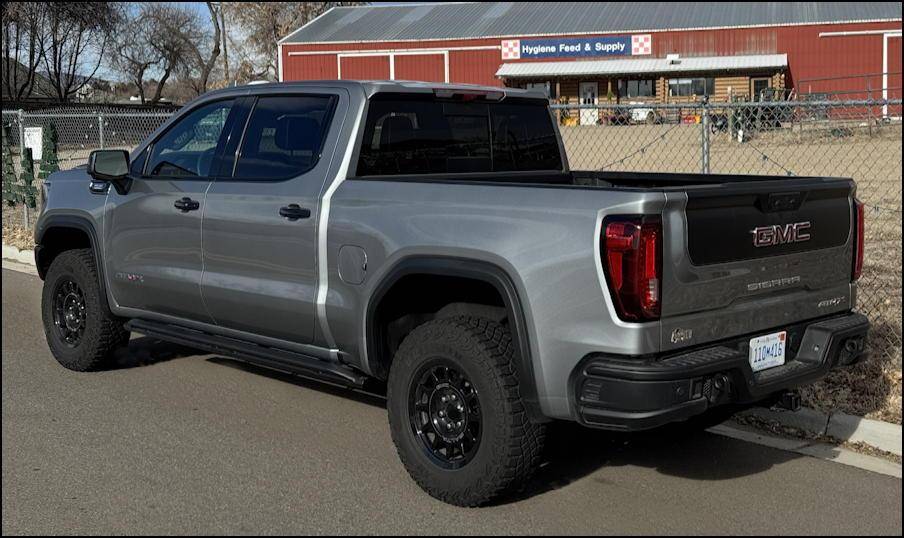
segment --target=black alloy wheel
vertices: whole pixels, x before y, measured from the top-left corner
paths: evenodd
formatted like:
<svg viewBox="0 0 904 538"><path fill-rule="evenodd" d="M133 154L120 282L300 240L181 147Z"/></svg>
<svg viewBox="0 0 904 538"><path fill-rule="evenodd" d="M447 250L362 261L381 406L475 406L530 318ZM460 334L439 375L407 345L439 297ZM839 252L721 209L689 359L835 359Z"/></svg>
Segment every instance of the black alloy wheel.
<svg viewBox="0 0 904 538"><path fill-rule="evenodd" d="M88 311L85 295L77 283L70 279L63 279L57 284L53 297L53 322L60 338L68 347L75 348L80 344L85 331Z"/></svg>
<svg viewBox="0 0 904 538"><path fill-rule="evenodd" d="M467 465L473 458L479 448L482 431L482 416L477 388L454 365L440 358L426 363L414 378L409 394L409 416L412 429L427 456L442 468L457 469Z"/></svg>

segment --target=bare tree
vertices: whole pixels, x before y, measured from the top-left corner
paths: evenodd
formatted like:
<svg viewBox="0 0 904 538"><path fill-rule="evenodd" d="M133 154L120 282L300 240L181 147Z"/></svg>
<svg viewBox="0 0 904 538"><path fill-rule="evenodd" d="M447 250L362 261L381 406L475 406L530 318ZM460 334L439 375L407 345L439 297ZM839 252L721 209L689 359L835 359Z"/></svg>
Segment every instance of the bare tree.
<svg viewBox="0 0 904 538"><path fill-rule="evenodd" d="M88 85L100 66L111 34L119 16L116 6L109 2L42 2L41 7L44 11L45 18L43 52L43 57L48 79L59 101L66 102Z"/></svg>
<svg viewBox="0 0 904 538"><path fill-rule="evenodd" d="M35 88L36 73L43 55L41 33L44 21L44 12L39 3L25 2L7 2L2 5L2 52L3 56L2 65L3 93L6 98L17 100L28 98Z"/></svg>
<svg viewBox="0 0 904 538"><path fill-rule="evenodd" d="M255 65L255 77L265 77L274 81L278 76L278 41L296 29L333 7L364 4L362 2L223 2L227 15L226 19L234 22L233 26L239 27L242 37L233 41L232 51L238 55L236 45L243 44L251 49L245 52L243 60Z"/></svg>
<svg viewBox="0 0 904 538"><path fill-rule="evenodd" d="M224 79L228 85L230 81L230 72L228 56L227 30L225 16L226 9L221 5L219 11L221 29L222 31L222 45L224 69Z"/></svg>
<svg viewBox="0 0 904 538"><path fill-rule="evenodd" d="M211 32L198 25L192 33L184 32L185 47L188 51L188 60L183 64L186 76L191 86L198 95L207 92L210 81L210 77L216 65L216 61L220 54L221 48L221 30L219 13L222 8L221 3L207 2ZM208 48L207 43L212 45Z"/></svg>
<svg viewBox="0 0 904 538"><path fill-rule="evenodd" d="M160 58L158 73L159 77L154 94L151 99L151 103L156 103L161 99L164 86L173 74L185 65L189 56L193 54L196 49L194 41L202 31L196 15L188 8L171 4L165 5L153 4L153 15L149 17L151 47L155 49Z"/></svg>
<svg viewBox="0 0 904 538"><path fill-rule="evenodd" d="M155 104L162 99L165 86L174 74L181 72L190 73L198 48L197 42L204 36L203 26L195 11L189 7L173 3L159 3L145 2L128 11L121 20L115 42L116 51L111 57L111 67L126 77L137 90L141 102Z"/></svg>
<svg viewBox="0 0 904 538"><path fill-rule="evenodd" d="M126 77L130 83L136 87L142 104L146 103L146 78L162 61L161 55L153 45L152 26L146 17L153 15L153 9L144 4L132 13L124 13L114 36L115 50L111 56L111 67Z"/></svg>

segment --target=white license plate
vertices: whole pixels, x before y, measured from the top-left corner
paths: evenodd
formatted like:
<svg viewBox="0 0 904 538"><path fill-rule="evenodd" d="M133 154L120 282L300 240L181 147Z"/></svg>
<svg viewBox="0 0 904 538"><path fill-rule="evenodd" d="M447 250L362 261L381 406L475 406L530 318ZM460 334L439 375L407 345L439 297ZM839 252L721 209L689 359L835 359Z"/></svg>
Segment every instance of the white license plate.
<svg viewBox="0 0 904 538"><path fill-rule="evenodd" d="M753 371L756 372L782 365L785 363L785 353L787 337L786 331L779 332L757 337L750 340L749 347L749 362Z"/></svg>

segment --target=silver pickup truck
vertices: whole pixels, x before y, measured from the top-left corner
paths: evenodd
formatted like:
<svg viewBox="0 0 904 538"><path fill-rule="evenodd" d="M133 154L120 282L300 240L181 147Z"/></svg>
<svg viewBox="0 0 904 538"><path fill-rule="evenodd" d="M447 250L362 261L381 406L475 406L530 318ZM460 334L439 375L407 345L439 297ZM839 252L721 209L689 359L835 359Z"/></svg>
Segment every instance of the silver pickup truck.
<svg viewBox="0 0 904 538"><path fill-rule="evenodd" d="M45 204L36 231L36 263L44 284L42 312L49 349L63 366L78 371L103 369L134 332L349 387L385 383L390 428L402 463L429 494L456 505L479 505L523 483L540 462L547 422L561 419L608 430L640 430L763 401L795 406L793 389L861 359L869 321L853 311L863 254L863 212L850 179L571 171L545 97L522 90L418 83L332 81L260 85L215 91L190 103L132 152L104 150L93 152L86 167L53 174L45 184Z"/></svg>

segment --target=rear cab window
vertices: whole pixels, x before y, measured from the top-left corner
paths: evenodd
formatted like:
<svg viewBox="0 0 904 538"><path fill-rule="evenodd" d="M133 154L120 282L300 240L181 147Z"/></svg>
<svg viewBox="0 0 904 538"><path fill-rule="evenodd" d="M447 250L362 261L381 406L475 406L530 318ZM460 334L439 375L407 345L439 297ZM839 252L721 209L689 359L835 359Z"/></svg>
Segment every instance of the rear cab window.
<svg viewBox="0 0 904 538"><path fill-rule="evenodd" d="M562 173L563 163L555 129L545 101L529 99L508 98L503 101L457 101L430 97L389 95L376 95L369 103L356 172L357 176L437 175L535 171Z"/></svg>

